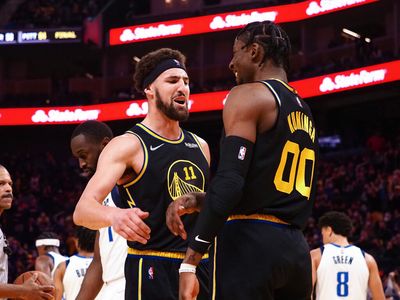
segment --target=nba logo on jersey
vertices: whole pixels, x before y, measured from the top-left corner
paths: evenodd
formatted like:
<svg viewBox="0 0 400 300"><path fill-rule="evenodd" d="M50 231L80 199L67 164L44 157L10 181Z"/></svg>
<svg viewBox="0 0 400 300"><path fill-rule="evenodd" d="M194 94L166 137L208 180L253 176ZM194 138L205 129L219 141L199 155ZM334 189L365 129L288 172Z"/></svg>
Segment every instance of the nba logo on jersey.
<svg viewBox="0 0 400 300"><path fill-rule="evenodd" d="M241 145L238 155L238 159L240 160L244 160L246 152L246 147L242 146Z"/></svg>
<svg viewBox="0 0 400 300"><path fill-rule="evenodd" d="M154 270L152 266L150 267L149 267L148 271L149 279L153 280L154 278Z"/></svg>

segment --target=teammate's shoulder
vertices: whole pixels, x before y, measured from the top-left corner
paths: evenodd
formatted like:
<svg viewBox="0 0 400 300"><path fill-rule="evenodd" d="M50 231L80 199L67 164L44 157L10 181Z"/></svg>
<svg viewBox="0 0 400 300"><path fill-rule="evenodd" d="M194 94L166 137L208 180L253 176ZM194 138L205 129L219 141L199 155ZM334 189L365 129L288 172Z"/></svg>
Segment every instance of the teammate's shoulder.
<svg viewBox="0 0 400 300"><path fill-rule="evenodd" d="M126 133L121 135L114 137L105 147L100 155L102 157L107 156L111 158L116 159L123 157L129 157L135 154L142 149L140 140L137 136L133 134ZM112 155L109 154L112 153Z"/></svg>
<svg viewBox="0 0 400 300"><path fill-rule="evenodd" d="M239 85L231 89L227 97L226 105L245 106L250 106L257 109L257 103L263 106L265 102L269 102L274 105L275 103L274 97L271 91L264 86L261 82L250 82L252 83L247 83Z"/></svg>
<svg viewBox="0 0 400 300"><path fill-rule="evenodd" d="M313 249L310 252L311 257L313 260L316 259L321 258L322 254L321 247Z"/></svg>
<svg viewBox="0 0 400 300"><path fill-rule="evenodd" d="M129 131L113 138L107 145L108 146L109 144L114 147L119 146L117 147L124 146L130 147L133 145L137 143L140 144L140 142L139 137L134 133Z"/></svg>
<svg viewBox="0 0 400 300"><path fill-rule="evenodd" d="M265 86L263 83L256 81L255 82L251 82L238 85L234 87L230 90L229 94L247 93L251 92L252 93L263 91L265 91Z"/></svg>

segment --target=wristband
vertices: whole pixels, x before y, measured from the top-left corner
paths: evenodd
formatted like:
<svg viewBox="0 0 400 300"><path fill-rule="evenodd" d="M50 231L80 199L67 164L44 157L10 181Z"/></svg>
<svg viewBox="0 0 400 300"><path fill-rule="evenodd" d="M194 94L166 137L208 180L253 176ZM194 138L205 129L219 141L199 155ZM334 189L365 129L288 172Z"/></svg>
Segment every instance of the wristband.
<svg viewBox="0 0 400 300"><path fill-rule="evenodd" d="M190 264L184 263L183 262L180 266L179 270L179 274L182 273L191 273L195 274L196 272L196 266Z"/></svg>

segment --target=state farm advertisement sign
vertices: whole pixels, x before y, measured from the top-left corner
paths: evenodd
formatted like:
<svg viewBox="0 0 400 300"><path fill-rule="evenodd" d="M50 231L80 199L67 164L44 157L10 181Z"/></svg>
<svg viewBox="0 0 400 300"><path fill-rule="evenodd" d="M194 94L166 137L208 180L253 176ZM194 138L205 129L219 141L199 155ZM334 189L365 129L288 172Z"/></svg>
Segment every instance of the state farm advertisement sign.
<svg viewBox="0 0 400 300"><path fill-rule="evenodd" d="M142 118L148 113L148 104L147 100L134 100L129 101L105 104L74 107L51 107L29 108L12 108L0 109L0 125L33 125L56 124L74 124L89 120L109 121L133 118ZM217 110L222 110L224 101L228 91L205 93L191 95L188 104L190 112L201 112Z"/></svg>
<svg viewBox="0 0 400 300"><path fill-rule="evenodd" d="M316 77L292 82L290 83L299 93L304 98L318 96L338 92L375 85L393 81L400 80L400 60L392 62L346 71Z"/></svg>
<svg viewBox="0 0 400 300"><path fill-rule="evenodd" d="M379 1L377 0L321 0L313 1L309 0L298 3L292 4L269 7L218 14L153 23L127 27L110 29L109 34L109 43L111 46L138 42L157 39L167 38L213 32L240 28L251 22L268 20L280 23L290 22L302 20L317 16L366 4Z"/></svg>
<svg viewBox="0 0 400 300"><path fill-rule="evenodd" d="M31 125L54 124L74 124L89 120L109 121L133 118L142 118L148 113L148 104L147 100L134 100L122 102L74 107L51 107L29 108L12 108L0 109L0 125ZM338 92L366 87L400 80L400 60L381 64L312 78L291 82L288 83L296 89L303 99ZM221 91L217 92L196 94L191 95L188 104L189 109L191 113L222 110L229 91Z"/></svg>

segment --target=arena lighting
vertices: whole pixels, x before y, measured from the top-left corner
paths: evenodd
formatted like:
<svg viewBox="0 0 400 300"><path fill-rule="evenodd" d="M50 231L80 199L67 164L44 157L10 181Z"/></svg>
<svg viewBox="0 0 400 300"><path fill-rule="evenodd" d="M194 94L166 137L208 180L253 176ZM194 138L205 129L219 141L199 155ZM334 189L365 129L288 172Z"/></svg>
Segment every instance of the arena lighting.
<svg viewBox="0 0 400 300"><path fill-rule="evenodd" d="M82 106L58 107L14 108L10 108L0 109L0 126L11 125L33 125L56 124L74 124L89 120L109 121L144 117L148 111L148 105L147 101L142 99L105 104ZM316 77L292 82L289 84L294 87L303 98L307 98L370 86L400 80L400 60L390 62ZM192 94L188 103L189 109L191 113L221 110L224 105L226 97L229 91L221 91L219 92Z"/></svg>
<svg viewBox="0 0 400 300"><path fill-rule="evenodd" d="M325 14L347 9L379 1L380 0L310 0L297 3L245 10L188 18L119 28L109 29L109 45L112 46L132 43L157 39L161 39L221 31L241 28L247 24L254 21L263 21L267 20L274 21L278 23L293 22L307 19Z"/></svg>
<svg viewBox="0 0 400 300"><path fill-rule="evenodd" d="M358 38L362 37L357 33L348 29L344 28L342 30L343 33L352 37L360 39Z"/></svg>

